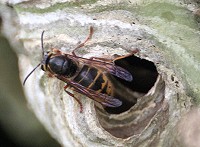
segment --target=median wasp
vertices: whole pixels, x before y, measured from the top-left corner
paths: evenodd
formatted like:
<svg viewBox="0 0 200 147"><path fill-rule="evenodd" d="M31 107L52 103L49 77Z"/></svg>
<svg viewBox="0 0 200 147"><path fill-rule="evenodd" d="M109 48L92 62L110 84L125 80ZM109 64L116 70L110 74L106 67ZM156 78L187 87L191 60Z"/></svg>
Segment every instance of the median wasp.
<svg viewBox="0 0 200 147"><path fill-rule="evenodd" d="M108 74L124 80L131 82L133 78L130 72L119 66L115 65L114 60L110 60L103 58L98 58L94 57L90 58L85 58L77 56L75 52L77 49L83 47L87 41L91 39L93 32L93 27L90 27L90 32L88 36L84 42L79 44L72 52L71 54L64 53L57 49L53 49L50 51L44 52L43 41L44 30L41 35L42 60L26 77L23 82L23 86L29 77L40 65L42 70L46 72L50 75L68 84L63 89L78 102L80 106L80 112L82 112L82 104L79 99L75 97L75 95L67 90L69 88L94 100L106 107L118 107L122 105L122 101L121 101L113 95L113 85L111 80L110 80Z"/></svg>

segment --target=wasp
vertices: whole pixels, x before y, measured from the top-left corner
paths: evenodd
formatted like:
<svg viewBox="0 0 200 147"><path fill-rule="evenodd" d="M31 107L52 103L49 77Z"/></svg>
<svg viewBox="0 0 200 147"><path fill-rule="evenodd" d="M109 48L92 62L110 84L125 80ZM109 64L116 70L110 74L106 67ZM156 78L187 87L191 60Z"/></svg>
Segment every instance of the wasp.
<svg viewBox="0 0 200 147"><path fill-rule="evenodd" d="M118 107L122 105L122 101L117 98L113 97L113 86L107 75L111 75L130 82L133 80L132 74L128 71L121 67L114 64L113 60L108 60L104 58L90 57L92 58L85 58L77 56L75 52L77 49L83 47L87 41L91 39L94 31L92 26L90 27L90 31L88 36L84 42L79 44L74 50L73 48L72 54L63 53L59 49L55 49L55 48L50 51L45 52L43 42L44 31L42 32L41 37L42 59L40 63L27 75L23 82L23 86L29 77L40 65L42 70L46 72L50 75L66 83L64 87L65 92L71 96L79 103L80 107L80 112L82 112L82 104L78 98L72 93L67 90L69 88L94 100L106 107Z"/></svg>

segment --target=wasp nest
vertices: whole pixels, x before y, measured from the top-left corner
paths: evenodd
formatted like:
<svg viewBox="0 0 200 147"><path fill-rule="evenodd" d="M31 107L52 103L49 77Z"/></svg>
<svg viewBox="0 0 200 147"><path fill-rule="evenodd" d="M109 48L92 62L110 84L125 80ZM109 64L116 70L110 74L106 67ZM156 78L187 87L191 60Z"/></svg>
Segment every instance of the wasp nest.
<svg viewBox="0 0 200 147"><path fill-rule="evenodd" d="M75 92L71 91L80 100L83 105L83 113L80 113L80 108L78 103L63 90L65 83L55 78L51 78L46 75L40 70L36 70L34 74L28 79L25 88L28 100L30 106L52 135L64 146L154 146L172 146L176 141L176 125L181 116L190 109L190 98L185 91L187 83L194 83L194 78L188 78L192 75L188 70L185 76L183 74L186 68L189 70L190 59L185 65L182 58L187 58L189 54L186 49L188 44L181 46L182 40L186 39L184 34L190 31L194 33L195 28L185 22L179 22L178 18L183 19L185 11L181 7L187 9L192 8L185 4L183 5L177 2L161 3L153 2L144 4L144 2L139 0L138 5L132 1L121 2L107 1L90 2L90 4L82 2L66 3L62 6L57 4L55 8L49 9L52 6L40 5L31 1L16 6L22 28L19 37L23 40L25 49L28 54L20 56L20 67L23 78L32 69L33 65L37 65L41 60L42 53L40 43L40 37L42 30L46 31L44 37L44 49L57 48L65 52L70 54L80 41L83 41L88 34L89 25L94 27L94 33L93 37L84 47L77 50L77 55L85 58L94 57L112 58L114 56L125 56L137 50L140 50L134 55L125 57L114 62L116 64L130 71L133 76L133 81L130 83L117 78L112 79L116 86L116 92L121 95L123 104L120 108L105 108L85 96ZM174 32L178 29L177 37L174 39ZM29 6L33 9L28 10Z"/></svg>

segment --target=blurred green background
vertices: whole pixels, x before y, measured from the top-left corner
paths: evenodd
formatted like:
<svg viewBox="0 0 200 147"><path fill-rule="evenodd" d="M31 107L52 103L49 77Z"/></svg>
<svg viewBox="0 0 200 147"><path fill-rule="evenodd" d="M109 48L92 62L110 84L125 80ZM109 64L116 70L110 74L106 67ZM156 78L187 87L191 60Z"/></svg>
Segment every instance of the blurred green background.
<svg viewBox="0 0 200 147"><path fill-rule="evenodd" d="M9 146L35 146L39 147L42 146L50 146L55 147L60 146L47 132L43 126L40 123L35 116L28 108L23 91L23 89L19 77L18 60L16 55L9 43L9 41L3 36L1 30L0 35L0 147ZM0 19L1 24L4 20Z"/></svg>

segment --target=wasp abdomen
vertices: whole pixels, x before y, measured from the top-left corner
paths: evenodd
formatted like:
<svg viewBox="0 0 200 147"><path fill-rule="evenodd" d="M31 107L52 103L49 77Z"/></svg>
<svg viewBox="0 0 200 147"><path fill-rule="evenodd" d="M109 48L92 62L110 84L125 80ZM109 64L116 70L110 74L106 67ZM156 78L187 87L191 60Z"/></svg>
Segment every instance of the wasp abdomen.
<svg viewBox="0 0 200 147"><path fill-rule="evenodd" d="M103 93L105 93L109 95L111 94L111 86L110 82L105 74L100 70L96 68L90 66L90 68L88 65L84 65L80 72L79 71L78 75L72 80L80 84L85 87L93 90L96 91Z"/></svg>
<svg viewBox="0 0 200 147"><path fill-rule="evenodd" d="M92 68L86 65L84 65L81 70L78 74L74 79L74 81L80 84L85 87L89 87L89 86L94 80L97 74L97 70L94 68Z"/></svg>

